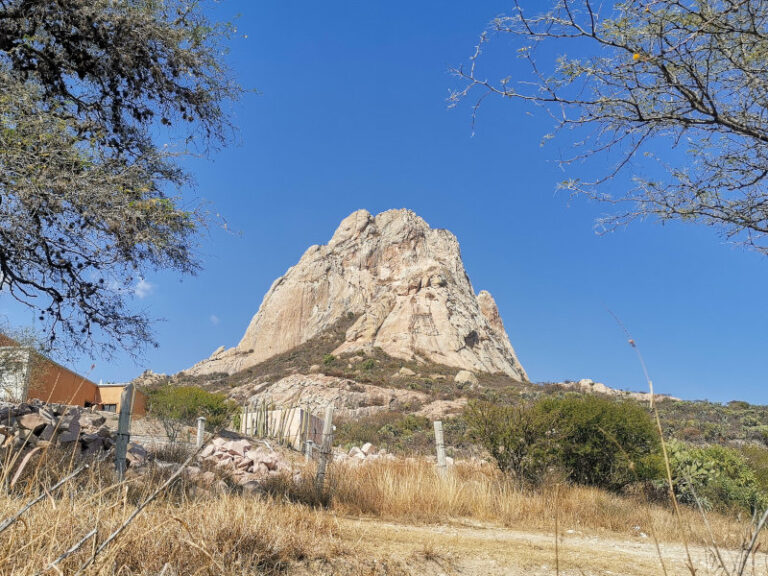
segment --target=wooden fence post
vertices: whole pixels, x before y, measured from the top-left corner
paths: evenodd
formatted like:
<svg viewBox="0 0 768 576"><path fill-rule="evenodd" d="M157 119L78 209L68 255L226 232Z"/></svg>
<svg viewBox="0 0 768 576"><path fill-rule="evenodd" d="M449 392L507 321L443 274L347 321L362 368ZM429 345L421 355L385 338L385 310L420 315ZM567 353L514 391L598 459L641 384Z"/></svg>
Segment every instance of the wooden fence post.
<svg viewBox="0 0 768 576"><path fill-rule="evenodd" d="M206 418L201 416L197 418L197 430L196 443L196 447L199 448L203 445L204 440L205 426Z"/></svg>
<svg viewBox="0 0 768 576"><path fill-rule="evenodd" d="M127 448L130 438L130 427L133 399L133 395L134 387L133 383L129 383L121 393L120 408L115 448L116 454L115 463L118 480L123 481L127 465L126 460Z"/></svg>
<svg viewBox="0 0 768 576"><path fill-rule="evenodd" d="M333 404L329 404L326 409L323 430L323 442L319 459L316 480L316 487L319 492L323 492L327 463L331 453L332 445L333 427L332 423L333 411Z"/></svg>
<svg viewBox="0 0 768 576"><path fill-rule="evenodd" d="M434 427L437 457L437 467L440 474L444 475L446 471L446 459L444 441L442 422L437 419L434 423Z"/></svg>
<svg viewBox="0 0 768 576"><path fill-rule="evenodd" d="M311 416L311 412L308 405L305 405L302 411L303 421L301 432L301 443L306 444L309 439L309 431Z"/></svg>
<svg viewBox="0 0 768 576"><path fill-rule="evenodd" d="M270 421L268 408L265 400L262 400L261 409L261 419L262 427L259 434L263 437L269 437L271 432L270 427L271 422Z"/></svg>

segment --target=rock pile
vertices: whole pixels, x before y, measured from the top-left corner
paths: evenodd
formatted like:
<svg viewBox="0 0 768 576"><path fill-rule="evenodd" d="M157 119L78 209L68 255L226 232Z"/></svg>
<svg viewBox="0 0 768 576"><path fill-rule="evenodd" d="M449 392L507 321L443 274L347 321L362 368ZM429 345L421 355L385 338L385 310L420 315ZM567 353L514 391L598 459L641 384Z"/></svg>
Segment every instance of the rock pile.
<svg viewBox="0 0 768 576"><path fill-rule="evenodd" d="M394 460L398 459L393 454L389 453L384 449L377 450L374 445L369 442L359 447L354 446L347 451L336 450L333 457L335 462L354 465L373 462L379 460Z"/></svg>
<svg viewBox="0 0 768 576"><path fill-rule="evenodd" d="M107 425L105 416L101 413L75 406L48 404L37 401L26 403L13 404L0 402L0 446L20 449L29 447L66 446L78 443L82 454L89 455L112 449L115 443L113 430ZM286 459L276 452L260 447L255 449L247 439L231 440L216 436L198 457L202 461L213 460L219 468L231 468L239 473L264 476L271 473L280 473L290 470ZM129 466L137 468L145 465L151 460L147 450L139 444L129 443L127 457Z"/></svg>
<svg viewBox="0 0 768 576"><path fill-rule="evenodd" d="M72 447L77 442L82 455L94 455L114 447L114 441L111 430L105 423L106 419L101 414L74 406L56 405L33 401L19 404L0 403L0 446L16 449L31 447L43 447L52 445Z"/></svg>
<svg viewBox="0 0 768 576"><path fill-rule="evenodd" d="M290 463L284 455L269 448L261 446L255 448L248 439L229 440L216 436L201 452L198 459L202 462L212 462L217 469L221 469L246 491L257 488L267 478L289 474L293 472ZM213 478L213 473L207 472L208 477L202 477L203 480Z"/></svg>
<svg viewBox="0 0 768 576"><path fill-rule="evenodd" d="M33 401L29 403L12 404L0 402L0 446L18 450L40 447L56 446L78 450L78 454L84 457L106 455L115 447L114 435L103 414L75 406L59 405ZM203 485L215 483L217 475L212 470L203 471L206 462L211 463L220 472L219 477L228 476L246 491L257 491L264 480L276 476L293 474L293 469L285 455L267 447L254 447L248 439L231 439L216 437L198 455L199 466L190 466L185 472L186 477ZM127 464L132 474L142 475L148 470L152 457L144 447L136 443L129 443L126 456ZM153 462L158 468L179 468L179 464L157 460Z"/></svg>

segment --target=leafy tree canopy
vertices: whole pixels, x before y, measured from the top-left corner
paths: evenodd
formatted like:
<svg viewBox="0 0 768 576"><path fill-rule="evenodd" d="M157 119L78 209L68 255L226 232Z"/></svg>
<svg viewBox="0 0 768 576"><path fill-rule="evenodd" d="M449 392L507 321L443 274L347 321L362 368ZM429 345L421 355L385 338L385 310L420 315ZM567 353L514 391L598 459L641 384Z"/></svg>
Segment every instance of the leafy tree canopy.
<svg viewBox="0 0 768 576"><path fill-rule="evenodd" d="M180 430L185 426L194 426L198 417L205 417L207 429L215 430L226 425L237 406L224 395L210 392L194 386L182 386L164 385L148 391L148 408L150 414L161 421L171 441L175 441Z"/></svg>
<svg viewBox="0 0 768 576"><path fill-rule="evenodd" d="M152 340L147 316L130 310L133 288L148 270L166 269L193 274L199 266L193 252L195 235L205 218L199 208L186 206L171 192L190 182L176 159L194 145L205 149L225 143L230 133L225 106L241 93L221 62L227 27L208 21L198 0L0 0L0 290L38 311L52 342L59 334L80 349L97 347L108 354L118 345L133 351Z"/></svg>
<svg viewBox="0 0 768 576"><path fill-rule="evenodd" d="M647 409L632 401L620 402L597 396L567 396L562 398L547 398L540 401L537 407L555 422L554 430L558 440L554 448L558 460L567 472L569 479L577 483L600 486L616 490L635 481L653 479L660 475L660 445L657 430Z"/></svg>
<svg viewBox="0 0 768 576"><path fill-rule="evenodd" d="M500 469L527 483L536 483L543 479L550 468L560 469L567 479L578 484L592 485L617 490L633 482L660 478L659 437L647 410L632 402L617 402L603 397L568 395L563 397L547 397L528 405L508 405L488 403L470 403L464 413L471 435L484 446L496 461Z"/></svg>

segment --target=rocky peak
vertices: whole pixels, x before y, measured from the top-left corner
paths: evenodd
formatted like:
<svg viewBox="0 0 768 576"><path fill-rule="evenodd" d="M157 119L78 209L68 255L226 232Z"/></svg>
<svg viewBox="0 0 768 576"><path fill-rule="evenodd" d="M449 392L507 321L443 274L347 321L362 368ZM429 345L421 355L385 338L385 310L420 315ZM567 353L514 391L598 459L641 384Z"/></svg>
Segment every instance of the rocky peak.
<svg viewBox="0 0 768 576"><path fill-rule="evenodd" d="M187 371L193 374L220 372L234 373L298 346L329 328L343 318L353 316L358 318L347 331L345 340L333 353L337 355L379 348L391 356L410 360L421 359L467 370L492 373L501 372L522 380L527 377L512 348L492 296L483 290L476 297L464 268L457 239L447 230L434 229L411 210L389 210L373 217L367 210L358 210L344 219L327 245L311 246L294 266L274 282L240 342L234 349L216 351L213 356Z"/></svg>
<svg viewBox="0 0 768 576"><path fill-rule="evenodd" d="M488 322L490 326L500 338L508 339L497 305L492 295L487 290L481 290L477 296L477 301L481 312Z"/></svg>

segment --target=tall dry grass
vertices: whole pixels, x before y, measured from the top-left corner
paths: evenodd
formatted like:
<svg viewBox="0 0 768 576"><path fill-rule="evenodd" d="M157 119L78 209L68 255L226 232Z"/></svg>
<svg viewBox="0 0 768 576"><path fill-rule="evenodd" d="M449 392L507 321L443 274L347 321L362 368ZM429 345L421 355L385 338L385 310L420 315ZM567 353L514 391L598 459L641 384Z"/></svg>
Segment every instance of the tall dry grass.
<svg viewBox="0 0 768 576"><path fill-rule="evenodd" d="M511 529L552 531L556 511L561 529L587 533L606 532L637 537L642 533L663 541L678 542L685 540L704 545L710 544L710 534L698 511L691 509L680 510L686 533L682 535L672 509L668 506L648 502L641 496L623 496L595 488L559 484L555 499L555 485L532 490L523 488L491 467L459 463L443 476L429 462L404 460L391 462L376 462L353 468L336 464L331 471L331 508L341 515L366 515L402 522L441 522L464 519L500 524ZM725 547L737 547L744 542L746 518L711 513L707 518L718 545Z"/></svg>
<svg viewBox="0 0 768 576"><path fill-rule="evenodd" d="M556 518L562 533L572 529L577 533L640 537L641 532L670 543L683 540L671 508L645 502L639 497L621 496L596 489L558 484L538 490L524 490L490 466L459 464L441 476L432 463L421 460L378 461L355 467L336 464L331 466L327 493L319 494L314 485L311 465L304 470L304 481L297 485L287 478L272 481L266 494L249 496L200 488L181 477L143 510L83 573L89 575L207 575L280 574L293 562L341 561L355 565L356 543L343 531L339 516L365 516L403 523L480 522L521 530L553 533ZM30 460L15 486L0 490L0 525L41 492L45 497L0 536L0 576L31 576L35 574L74 574L109 536L169 478L170 470L160 470L116 484L111 462L97 463L53 493L50 488L75 465L69 454L52 454ZM712 514L707 519L720 547L738 547L745 539L745 520ZM698 512L685 508L681 512L688 542L710 544L707 528ZM76 550L54 568L44 569L72 547Z"/></svg>
<svg viewBox="0 0 768 576"><path fill-rule="evenodd" d="M89 576L122 574L143 575L174 574L231 576L247 574L279 574L291 561L325 559L347 554L348 550L339 538L339 528L332 515L303 504L289 504L270 498L256 498L202 491L180 479L172 490L164 492L147 506L83 573ZM162 475L136 477L121 484L115 483L110 464L95 465L59 490L48 495L0 535L0 576L30 576L36 574L74 574L89 560L99 544L120 527L140 503L144 502L163 480ZM52 486L51 482L39 475L0 495L0 522L16 514L34 494L28 489L37 481L35 492ZM55 567L50 564L68 550L77 547L75 551Z"/></svg>

